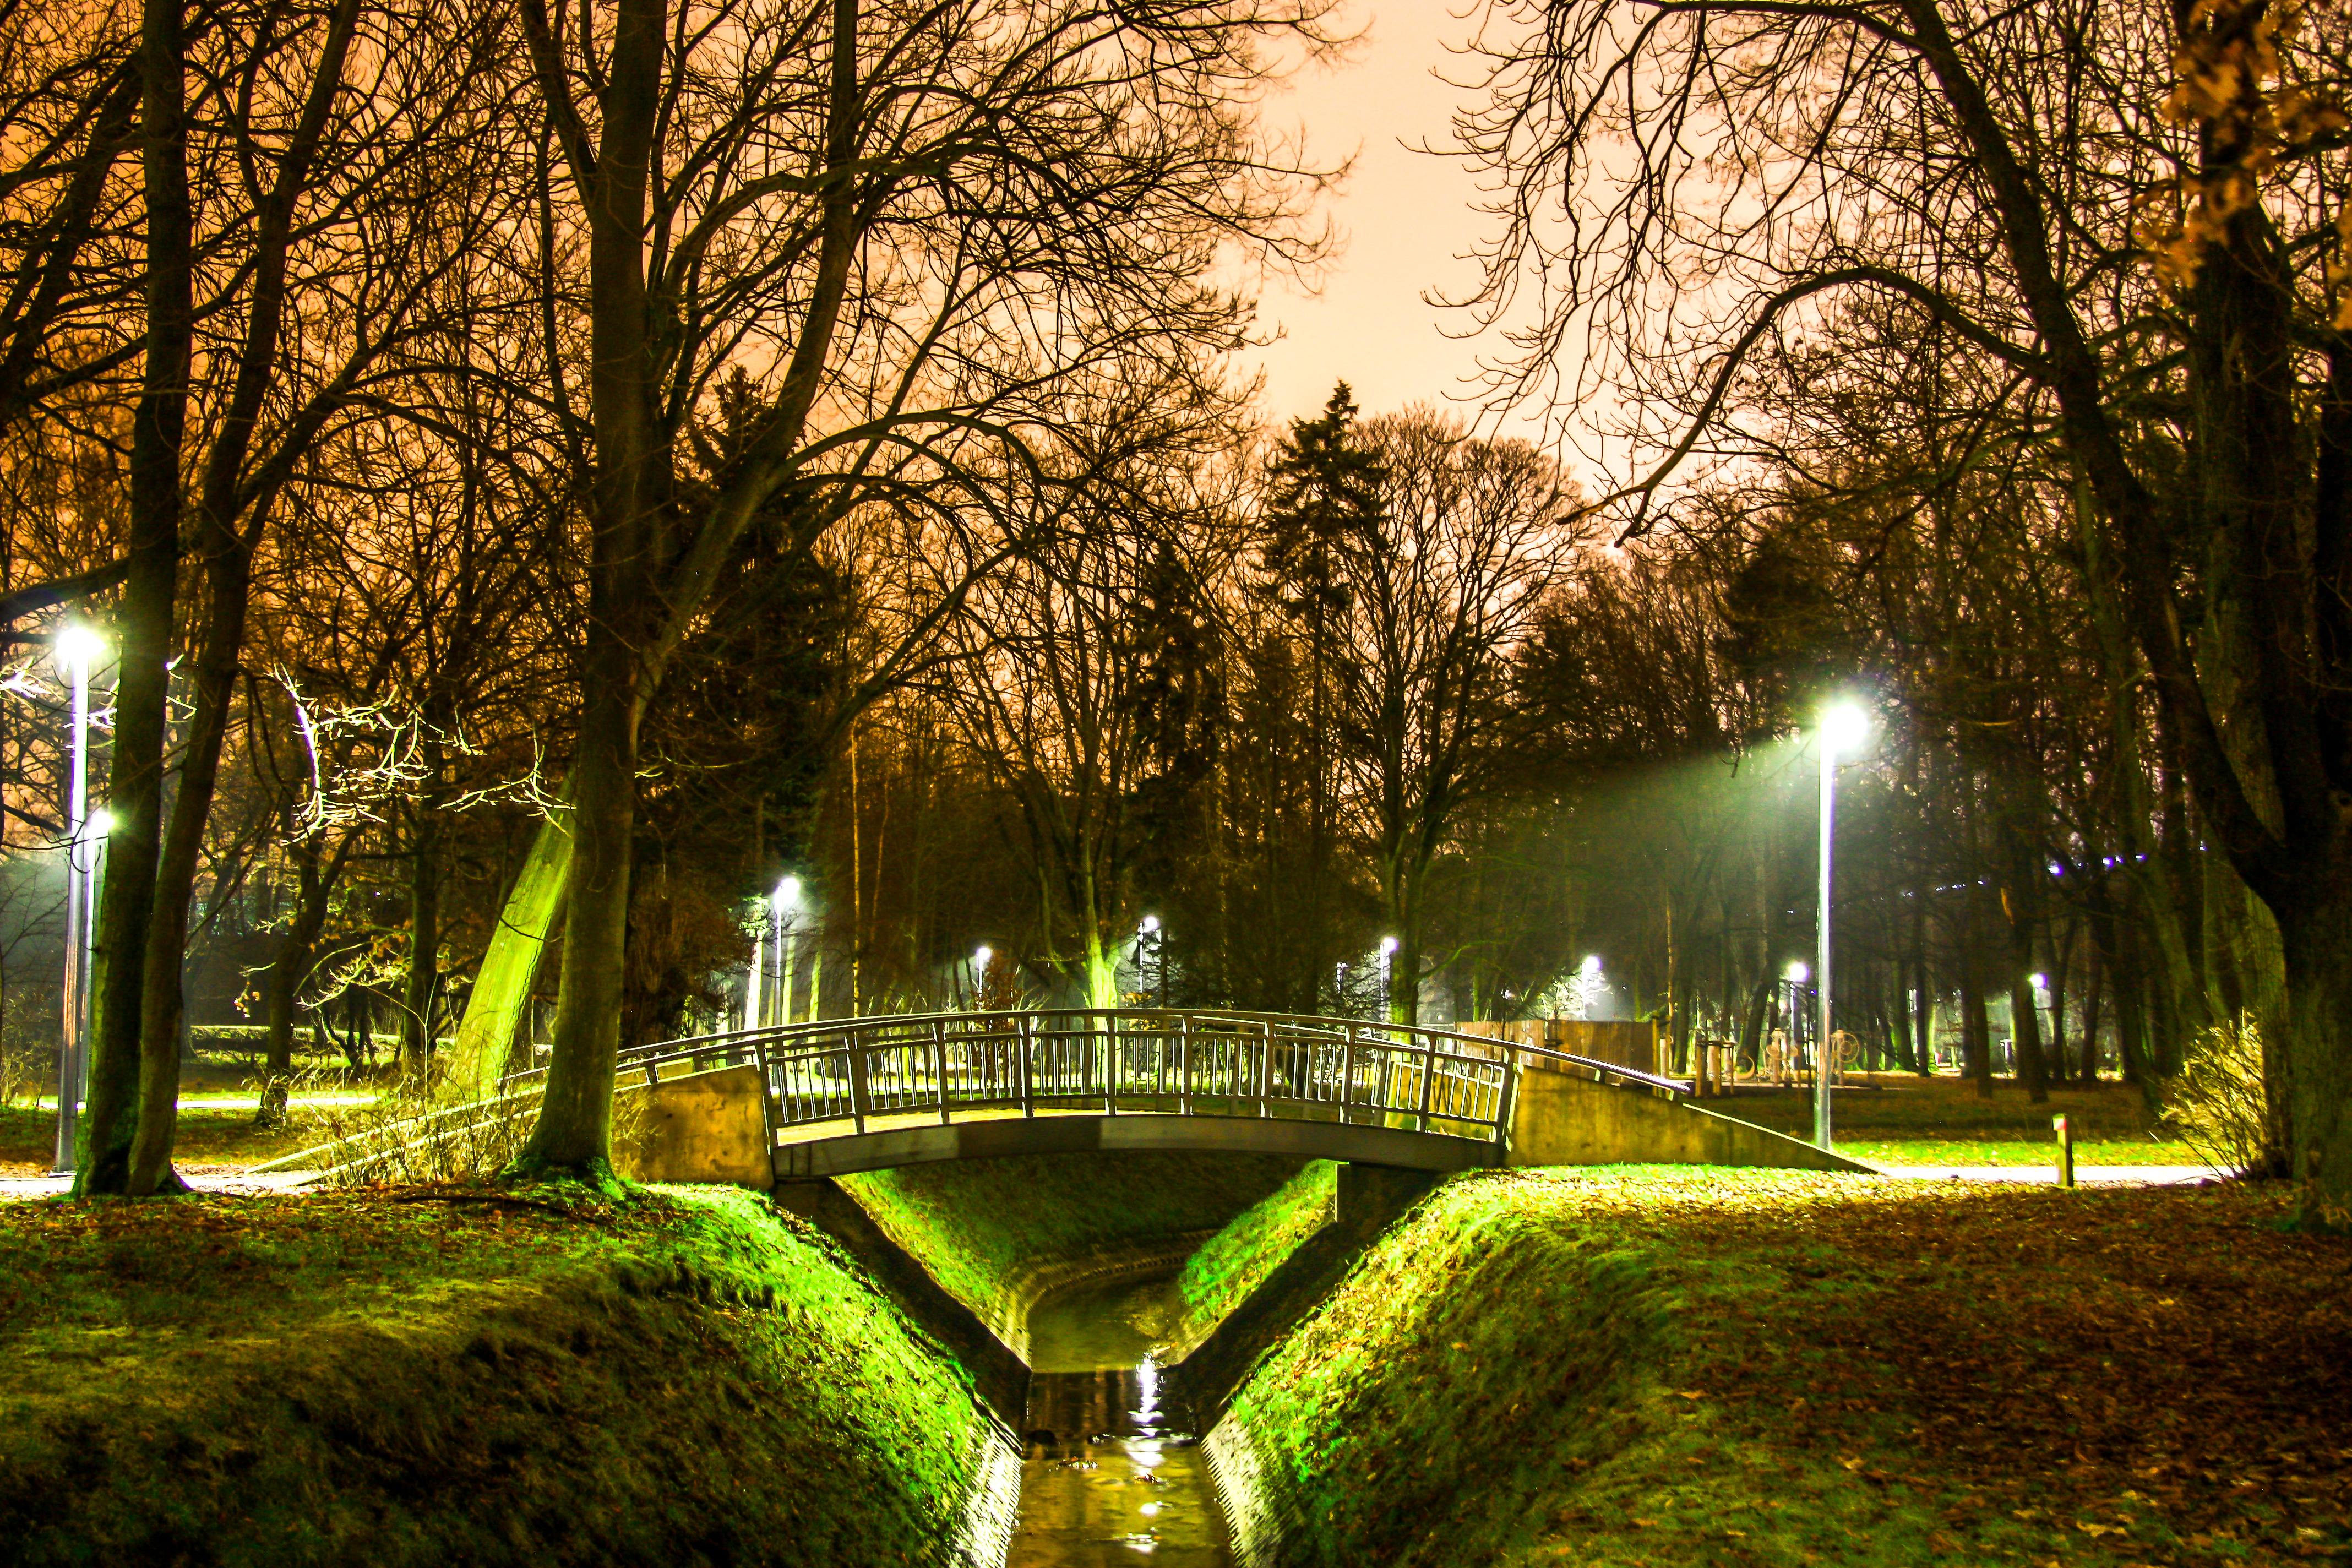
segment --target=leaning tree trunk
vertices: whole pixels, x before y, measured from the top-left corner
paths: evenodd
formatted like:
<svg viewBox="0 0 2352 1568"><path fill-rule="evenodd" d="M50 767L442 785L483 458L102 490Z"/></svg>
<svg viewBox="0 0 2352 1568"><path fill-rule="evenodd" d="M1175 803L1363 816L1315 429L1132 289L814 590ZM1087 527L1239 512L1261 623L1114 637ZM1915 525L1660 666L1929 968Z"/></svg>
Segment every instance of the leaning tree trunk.
<svg viewBox="0 0 2352 1568"><path fill-rule="evenodd" d="M527 1016L534 984L550 935L563 907L573 852L568 803L557 806L540 823L530 847L500 910L440 1077L443 1092L452 1097L480 1099L495 1092Z"/></svg>

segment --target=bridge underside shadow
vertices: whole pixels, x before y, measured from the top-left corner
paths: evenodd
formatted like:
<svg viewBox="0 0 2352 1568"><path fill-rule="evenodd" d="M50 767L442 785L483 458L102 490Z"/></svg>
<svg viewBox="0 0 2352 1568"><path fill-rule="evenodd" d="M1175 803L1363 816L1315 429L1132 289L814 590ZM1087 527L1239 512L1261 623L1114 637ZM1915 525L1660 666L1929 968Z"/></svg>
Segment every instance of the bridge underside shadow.
<svg viewBox="0 0 2352 1568"><path fill-rule="evenodd" d="M1496 1151L1491 1140L1363 1124L1276 1117L1227 1117L1129 1112L1118 1114L1055 1114L907 1126L783 1143L774 1151L774 1174L780 1180L843 1175L919 1163L1025 1154L1108 1152L1269 1153L1446 1173L1495 1164Z"/></svg>

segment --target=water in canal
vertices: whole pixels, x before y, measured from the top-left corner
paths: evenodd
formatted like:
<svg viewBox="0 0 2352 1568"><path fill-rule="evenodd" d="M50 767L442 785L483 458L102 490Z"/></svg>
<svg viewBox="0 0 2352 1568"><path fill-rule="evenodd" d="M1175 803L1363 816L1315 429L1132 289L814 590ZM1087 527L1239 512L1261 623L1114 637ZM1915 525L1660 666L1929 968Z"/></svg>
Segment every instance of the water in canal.
<svg viewBox="0 0 2352 1568"><path fill-rule="evenodd" d="M1166 1310L1167 1279L1076 1287L1041 1302L1029 1315L1031 1384L1023 1463L1019 1523L1007 1563L1013 1568L1231 1568L1228 1536L1207 1465L1186 1411L1166 1388L1148 1353Z"/></svg>

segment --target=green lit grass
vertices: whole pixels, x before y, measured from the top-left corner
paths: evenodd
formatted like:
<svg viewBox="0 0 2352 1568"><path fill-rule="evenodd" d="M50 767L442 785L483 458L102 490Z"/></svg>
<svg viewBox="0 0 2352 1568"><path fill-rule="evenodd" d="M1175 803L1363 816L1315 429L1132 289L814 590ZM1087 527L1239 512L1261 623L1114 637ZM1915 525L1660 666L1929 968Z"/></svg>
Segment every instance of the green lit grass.
<svg viewBox="0 0 2352 1568"><path fill-rule="evenodd" d="M766 1560L857 1564L928 1561L941 1549L971 1469L979 1419L967 1384L827 1241L748 1194L657 1187L620 1207L466 1189L0 1206L0 1532L15 1563L185 1561L230 1563L658 1563Z"/></svg>
<svg viewBox="0 0 2352 1568"><path fill-rule="evenodd" d="M1328 1221L1336 1192L1336 1162L1316 1161L1238 1216L1192 1255L1176 1280L1184 1335L1202 1331L1219 1322L1303 1243Z"/></svg>
<svg viewBox="0 0 2352 1568"><path fill-rule="evenodd" d="M845 1177L840 1182L866 1208L880 1227L926 1268L941 1286L986 1320L1007 1288L1032 1266L1118 1245L1217 1229L1298 1172L1300 1161L1273 1156L1172 1153L1100 1154L1071 1153L941 1163Z"/></svg>
<svg viewBox="0 0 2352 1568"><path fill-rule="evenodd" d="M1234 1400L1224 1443L1244 1439L1285 1523L1281 1563L1427 1568L1755 1564L2110 1564L2284 1560L2352 1552L2343 1483L2352 1468L2352 1392L2343 1366L2352 1262L2339 1243L2279 1233L2285 1196L2242 1189L2096 1193L1888 1182L1793 1173L1610 1167L1486 1173L1451 1181L1375 1245L1332 1298L1260 1363Z"/></svg>
<svg viewBox="0 0 2352 1568"><path fill-rule="evenodd" d="M181 1105L173 1153L178 1163L246 1166L261 1163L296 1151L317 1140L300 1129L258 1129L251 1104L229 1107L206 1105L202 1100L190 1100ZM54 1105L39 1108L20 1105L0 1108L0 1173L30 1174L49 1170L55 1156L56 1114Z"/></svg>

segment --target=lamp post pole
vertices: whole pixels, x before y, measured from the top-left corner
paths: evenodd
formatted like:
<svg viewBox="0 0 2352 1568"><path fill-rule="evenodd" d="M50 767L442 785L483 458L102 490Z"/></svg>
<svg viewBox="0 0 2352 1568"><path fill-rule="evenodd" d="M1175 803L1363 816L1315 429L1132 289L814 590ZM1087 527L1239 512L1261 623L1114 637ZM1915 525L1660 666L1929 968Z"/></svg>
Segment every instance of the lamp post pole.
<svg viewBox="0 0 2352 1568"><path fill-rule="evenodd" d="M66 667L70 684L72 732L68 794L68 868L65 944L55 1171L68 1175L76 1170L76 1124L87 1053L89 942L94 856L89 843L87 781L89 667L98 649L96 636L83 627L68 627L58 635L58 655Z"/></svg>
<svg viewBox="0 0 2352 1568"><path fill-rule="evenodd" d="M1818 913L1816 962L1818 1009L1815 1058L1814 1142L1826 1153L1832 1146L1832 1053L1833 847L1836 763L1835 748L1829 725L1824 724L1821 742L1822 760Z"/></svg>
<svg viewBox="0 0 2352 1568"><path fill-rule="evenodd" d="M1841 701L1824 710L1820 725L1821 789L1816 977L1818 1018L1815 1059L1814 1142L1825 1153L1832 1148L1832 1079L1835 1068L1832 970L1833 864L1836 767L1841 750L1858 750L1867 730L1867 718L1856 704Z"/></svg>
<svg viewBox="0 0 2352 1568"><path fill-rule="evenodd" d="M793 1023L794 979L794 947L789 929L793 913L796 911L801 885L799 878L788 876L780 882L775 896L776 924L775 932L780 979L778 987L777 1023L788 1026Z"/></svg>

